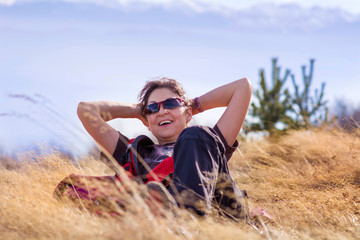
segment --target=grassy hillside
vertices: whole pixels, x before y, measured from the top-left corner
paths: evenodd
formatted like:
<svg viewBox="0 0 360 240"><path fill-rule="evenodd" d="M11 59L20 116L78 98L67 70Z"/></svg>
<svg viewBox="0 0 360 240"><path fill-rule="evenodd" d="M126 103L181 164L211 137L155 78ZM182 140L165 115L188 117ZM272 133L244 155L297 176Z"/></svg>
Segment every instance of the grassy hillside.
<svg viewBox="0 0 360 240"><path fill-rule="evenodd" d="M133 200L138 206L131 212L125 212L121 217L113 218L99 217L66 203L60 202L53 198L52 193L58 182L71 173L81 173L91 175L104 175L112 173L104 164L90 157L79 160L79 164L74 164L59 153L55 152L39 155L30 152L22 155L20 162L15 162L3 156L0 167L0 239L154 239L261 239L268 237L275 239L360 239L360 139L356 133L350 134L333 131L321 130L309 132L305 131L294 132L275 141L243 142L239 152L235 153L229 164L232 174L241 189L246 189L250 198L249 203L251 207L259 206L266 209L275 221L268 224L269 235L261 235L249 225L241 223L235 223L214 214L206 218L198 218L184 211L178 211L177 217L170 215L163 217L152 215L147 206L138 199Z"/></svg>

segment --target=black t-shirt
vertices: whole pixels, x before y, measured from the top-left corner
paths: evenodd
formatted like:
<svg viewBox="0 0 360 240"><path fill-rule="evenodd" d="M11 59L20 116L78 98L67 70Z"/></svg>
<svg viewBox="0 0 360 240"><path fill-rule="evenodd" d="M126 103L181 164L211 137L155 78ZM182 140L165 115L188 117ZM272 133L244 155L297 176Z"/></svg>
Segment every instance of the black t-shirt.
<svg viewBox="0 0 360 240"><path fill-rule="evenodd" d="M170 143L163 145L155 144L147 146L141 149L139 153L152 170L154 168L166 158L172 156L175 143ZM129 141L127 137L123 135L119 131L119 139L115 150L112 156L119 162L121 162L121 158L126 151ZM239 145L237 139L233 145L234 146L229 146L226 141L219 128L215 125L214 129L217 134L220 138L226 149L225 154L228 161L236 149ZM142 173L141 169L138 170Z"/></svg>

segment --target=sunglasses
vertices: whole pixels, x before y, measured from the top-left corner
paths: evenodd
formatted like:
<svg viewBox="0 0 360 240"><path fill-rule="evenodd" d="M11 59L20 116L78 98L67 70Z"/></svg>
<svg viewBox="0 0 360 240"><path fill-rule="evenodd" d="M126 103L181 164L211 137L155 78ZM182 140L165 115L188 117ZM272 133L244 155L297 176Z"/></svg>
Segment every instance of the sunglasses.
<svg viewBox="0 0 360 240"><path fill-rule="evenodd" d="M146 114L150 114L158 112L160 109L161 104L165 109L172 109L174 108L183 106L183 104L181 104L186 102L182 99L178 98L169 98L165 100L160 102L149 104L149 105L145 107L144 112Z"/></svg>

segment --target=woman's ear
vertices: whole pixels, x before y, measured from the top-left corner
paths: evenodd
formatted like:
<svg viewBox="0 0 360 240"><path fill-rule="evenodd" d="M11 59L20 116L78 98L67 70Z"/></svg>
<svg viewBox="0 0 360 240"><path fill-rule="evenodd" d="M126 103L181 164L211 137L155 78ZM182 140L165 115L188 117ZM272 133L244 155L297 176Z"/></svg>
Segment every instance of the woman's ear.
<svg viewBox="0 0 360 240"><path fill-rule="evenodd" d="M148 131L152 132L151 131L151 129L149 124L146 118L145 119L143 122L143 123L145 126L146 128L147 126Z"/></svg>
<svg viewBox="0 0 360 240"><path fill-rule="evenodd" d="M142 118L140 119L144 125L144 126L148 128L149 126L148 121L145 115L144 117L140 117Z"/></svg>

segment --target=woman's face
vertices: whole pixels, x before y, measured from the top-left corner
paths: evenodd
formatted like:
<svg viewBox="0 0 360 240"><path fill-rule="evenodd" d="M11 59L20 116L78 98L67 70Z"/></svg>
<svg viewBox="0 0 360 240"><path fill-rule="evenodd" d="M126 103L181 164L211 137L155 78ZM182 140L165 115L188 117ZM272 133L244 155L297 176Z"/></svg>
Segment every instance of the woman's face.
<svg viewBox="0 0 360 240"><path fill-rule="evenodd" d="M171 109L165 109L161 104L158 112L145 115L148 123L147 127L157 139L160 145L172 142L175 142L182 131L184 129L187 127L187 123L191 120L192 116L191 108L188 108L184 106L180 107L176 107ZM165 100L169 98L179 98L178 95L167 88L156 88L149 96L147 104L157 103Z"/></svg>

